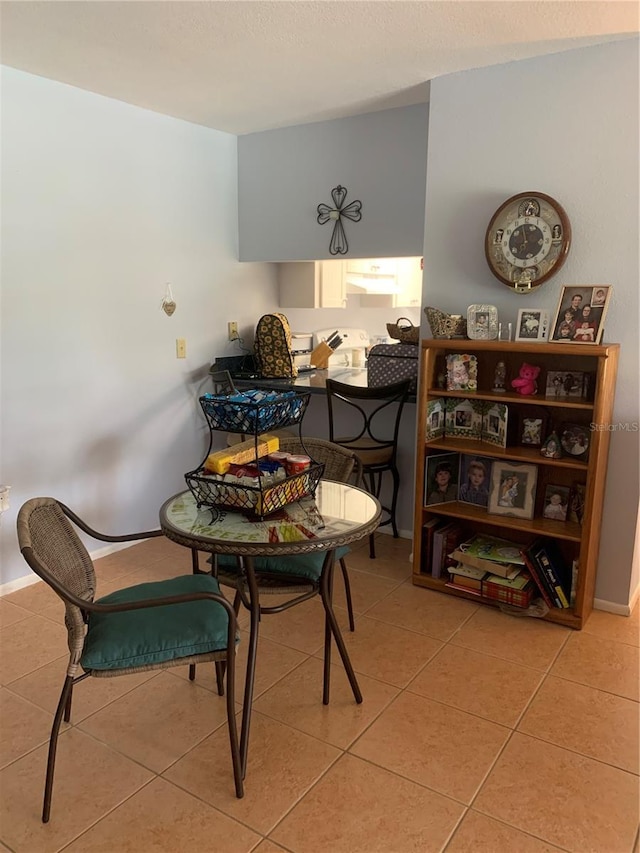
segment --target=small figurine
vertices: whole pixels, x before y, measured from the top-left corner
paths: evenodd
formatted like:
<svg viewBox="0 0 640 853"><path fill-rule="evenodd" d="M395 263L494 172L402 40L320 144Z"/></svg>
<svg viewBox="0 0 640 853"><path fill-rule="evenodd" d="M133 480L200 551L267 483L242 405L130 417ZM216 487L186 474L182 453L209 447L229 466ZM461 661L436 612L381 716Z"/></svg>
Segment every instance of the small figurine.
<svg viewBox="0 0 640 853"><path fill-rule="evenodd" d="M525 396L537 394L537 378L540 372L540 367L534 366L523 362L520 368L518 378L512 380L511 385L519 393Z"/></svg>
<svg viewBox="0 0 640 853"><path fill-rule="evenodd" d="M443 390L446 386L446 376L444 372L440 371L437 376L437 387Z"/></svg>
<svg viewBox="0 0 640 853"><path fill-rule="evenodd" d="M544 457L555 459L561 458L562 454L560 440L556 432L554 430L546 439L541 447L540 452Z"/></svg>
<svg viewBox="0 0 640 853"><path fill-rule="evenodd" d="M502 393L506 392L505 384L506 374L506 367L503 361L497 362L494 374L494 381L492 391L495 393Z"/></svg>

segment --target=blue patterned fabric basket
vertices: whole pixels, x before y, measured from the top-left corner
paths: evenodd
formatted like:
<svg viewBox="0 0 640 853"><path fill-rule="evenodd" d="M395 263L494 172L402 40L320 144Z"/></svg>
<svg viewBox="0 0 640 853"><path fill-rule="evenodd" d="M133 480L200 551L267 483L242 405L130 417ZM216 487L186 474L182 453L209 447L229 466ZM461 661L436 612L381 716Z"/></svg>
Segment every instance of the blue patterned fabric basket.
<svg viewBox="0 0 640 853"><path fill-rule="evenodd" d="M242 392L238 392L228 395L205 394L200 399L200 403L211 429L230 432L259 434L301 422L310 398L309 392L286 391L282 392L259 389L253 389Z"/></svg>

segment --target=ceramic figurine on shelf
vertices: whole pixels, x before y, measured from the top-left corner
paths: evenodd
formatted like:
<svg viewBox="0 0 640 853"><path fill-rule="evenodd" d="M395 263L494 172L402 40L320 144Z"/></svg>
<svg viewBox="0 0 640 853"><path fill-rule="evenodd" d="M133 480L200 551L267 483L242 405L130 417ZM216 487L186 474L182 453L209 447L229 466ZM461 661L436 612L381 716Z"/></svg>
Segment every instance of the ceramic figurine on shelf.
<svg viewBox="0 0 640 853"><path fill-rule="evenodd" d="M498 361L494 373L494 380L492 390L495 393L502 393L506 392L505 384L506 376L506 367L504 361Z"/></svg>
<svg viewBox="0 0 640 853"><path fill-rule="evenodd" d="M544 457L557 459L562 457L562 452L560 440L556 432L554 430L547 438L541 447L540 452Z"/></svg>
<svg viewBox="0 0 640 853"><path fill-rule="evenodd" d="M527 363L523 363L520 368L519 372L519 376L511 381L512 387L520 394L525 396L537 394L537 378L540 372L540 367L534 366Z"/></svg>

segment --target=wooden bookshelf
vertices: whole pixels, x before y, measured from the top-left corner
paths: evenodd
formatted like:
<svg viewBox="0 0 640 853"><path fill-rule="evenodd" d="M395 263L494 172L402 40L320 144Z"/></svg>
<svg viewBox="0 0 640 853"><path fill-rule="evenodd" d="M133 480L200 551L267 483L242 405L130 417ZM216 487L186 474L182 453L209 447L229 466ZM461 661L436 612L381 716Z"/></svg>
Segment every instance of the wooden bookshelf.
<svg viewBox="0 0 640 853"><path fill-rule="evenodd" d="M565 455L556 460L542 456L538 448L509 443L505 449L488 442L446 435L426 441L428 403L436 399L461 398L506 404L510 415L531 405L545 408L553 429L560 434L561 423L576 423L588 428L590 424L609 424L612 415L619 350L619 344L600 345L428 339L421 342L416 467L416 502L414 532L413 584L497 607L499 602L445 586L449 576L434 578L424 563L422 528L435 515L445 520L458 519L465 521L471 534L482 532L525 545L540 536L555 539L569 565L576 559L579 566L573 606L568 609L552 608L544 619L578 629L582 627L593 607L610 431L606 429L590 430L587 460ZM428 456L449 451L539 466L533 519L518 518L490 512L483 507L459 501L428 505L425 501L425 473ZM583 523L543 518L545 484L572 484L577 482L585 486ZM447 354L468 353L476 356L478 364L478 391L449 391L437 386L437 376L443 372ZM506 363L508 390L523 361L540 366L539 393L533 396L522 396L509 390L501 394L491 390L497 361ZM590 392L586 398L544 396L547 370L583 372L591 376Z"/></svg>

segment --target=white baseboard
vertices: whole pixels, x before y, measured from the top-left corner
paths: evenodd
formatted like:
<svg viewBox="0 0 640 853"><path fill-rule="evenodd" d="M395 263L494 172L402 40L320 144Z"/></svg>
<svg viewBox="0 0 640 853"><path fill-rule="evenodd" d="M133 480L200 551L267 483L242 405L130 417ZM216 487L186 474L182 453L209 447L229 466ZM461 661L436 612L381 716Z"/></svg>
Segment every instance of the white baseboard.
<svg viewBox="0 0 640 853"><path fill-rule="evenodd" d="M629 603L625 605L600 599L594 599L594 609L612 613L617 615L630 616L638 600L640 593L640 587L637 587L635 591L631 595Z"/></svg>
<svg viewBox="0 0 640 853"><path fill-rule="evenodd" d="M32 572L24 576L13 580L0 585L0 597L11 593L41 581L41 579L34 573ZM103 547L90 552L91 559L95 560L121 550L123 550L144 540L119 543L111 543Z"/></svg>

